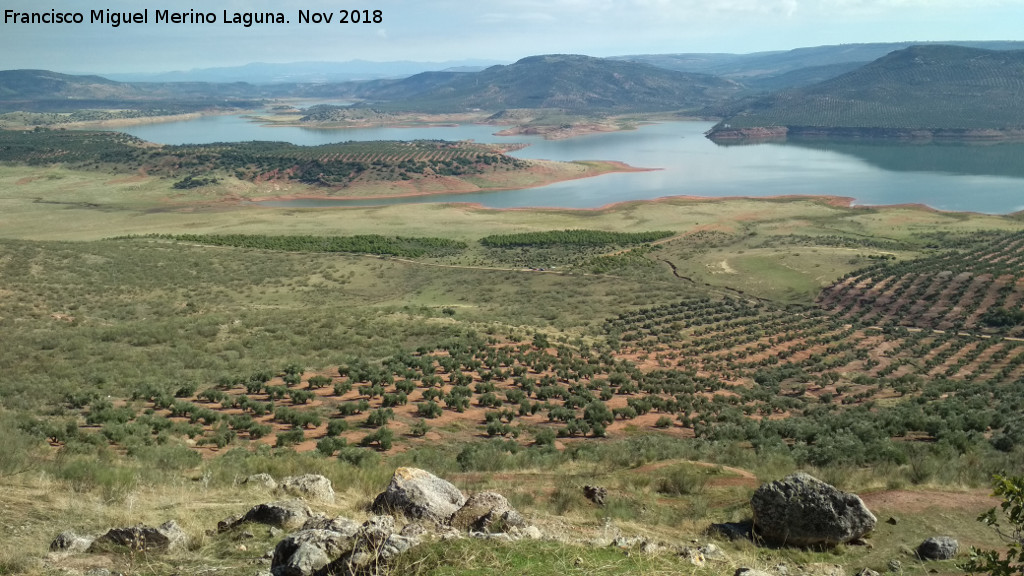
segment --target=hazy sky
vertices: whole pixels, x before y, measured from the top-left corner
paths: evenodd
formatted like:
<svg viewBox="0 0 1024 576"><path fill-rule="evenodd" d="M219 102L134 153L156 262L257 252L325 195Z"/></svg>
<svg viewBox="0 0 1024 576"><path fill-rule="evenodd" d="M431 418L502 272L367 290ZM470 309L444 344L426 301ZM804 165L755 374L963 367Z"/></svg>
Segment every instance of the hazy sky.
<svg viewBox="0 0 1024 576"><path fill-rule="evenodd" d="M21 12L83 12L84 24L22 24L6 22L0 30L0 69L41 68L65 72L154 72L267 62L374 60L448 61L471 58L512 61L531 54L574 53L602 56L647 53L702 52L749 52L843 43L928 40L1024 40L1024 0L361 0L185 0L93 0L0 0L0 9ZM150 24L124 24L119 27L89 22L90 10L139 11L148 7ZM282 12L290 24L245 26L222 23L225 12ZM217 24L154 24L155 10L190 11L214 12ZM337 25L339 8L381 9L383 23ZM333 12L335 24L298 24L298 10Z"/></svg>

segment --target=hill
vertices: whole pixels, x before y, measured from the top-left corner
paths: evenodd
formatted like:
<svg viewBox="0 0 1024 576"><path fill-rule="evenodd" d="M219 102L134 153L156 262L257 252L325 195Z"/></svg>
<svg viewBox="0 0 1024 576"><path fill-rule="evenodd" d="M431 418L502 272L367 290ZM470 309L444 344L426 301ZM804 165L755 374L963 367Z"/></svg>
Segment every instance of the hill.
<svg viewBox="0 0 1024 576"><path fill-rule="evenodd" d="M711 74L739 82L754 90L773 90L806 86L840 75L895 51L923 43L900 42L896 43L865 43L804 47L786 51L771 51L746 54L710 53L655 54L620 56L612 59L644 63L677 71ZM969 42L947 42L943 44L993 50L1024 50L1024 42Z"/></svg>
<svg viewBox="0 0 1024 576"><path fill-rule="evenodd" d="M69 75L46 70L0 70L0 112L20 111L31 112L68 112L90 109L119 110L159 110L164 112L175 113L218 107L231 107L250 108L256 105L254 99L280 95L282 89L261 88L245 83L135 83L119 82L98 76Z"/></svg>
<svg viewBox="0 0 1024 576"><path fill-rule="evenodd" d="M825 135L978 138L1002 137L1024 127L1024 85L1020 80L1024 71L1024 51L994 51L947 45L922 45L896 51L856 70L806 88L788 91L754 100L715 127L709 137L713 139L743 138L755 133L775 135Z"/></svg>
<svg viewBox="0 0 1024 576"><path fill-rule="evenodd" d="M387 78L400 78L427 71L478 71L500 62L489 60L468 59L456 61L430 62L398 61L376 62L361 60L338 62L251 63L240 66L207 68L157 73L138 73L108 74L104 76L116 80L130 82L244 82L256 84L336 83Z"/></svg>
<svg viewBox="0 0 1024 576"><path fill-rule="evenodd" d="M406 110L435 111L463 111L469 109L498 110L508 108L550 108L584 112L589 111L617 112L656 111L699 108L735 94L742 88L735 83L708 75L672 71L645 64L617 61L578 55L544 55L525 58L507 66L494 66L477 73L454 74L449 82L388 102L387 107ZM422 81L416 75L407 80L414 85Z"/></svg>

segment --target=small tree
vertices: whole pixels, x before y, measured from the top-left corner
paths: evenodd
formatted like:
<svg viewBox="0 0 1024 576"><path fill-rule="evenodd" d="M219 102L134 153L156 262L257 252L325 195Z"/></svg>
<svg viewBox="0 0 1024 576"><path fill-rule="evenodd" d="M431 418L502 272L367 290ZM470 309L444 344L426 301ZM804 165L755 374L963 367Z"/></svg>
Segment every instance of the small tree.
<svg viewBox="0 0 1024 576"><path fill-rule="evenodd" d="M994 528L1007 545L1008 551L1002 559L996 550L980 550L972 547L969 560L960 567L971 573L985 572L993 576L1019 576L1024 574L1024 477L996 475L993 480L994 496L1002 497L1001 509L1008 526L1001 525L994 507L978 517L978 521Z"/></svg>

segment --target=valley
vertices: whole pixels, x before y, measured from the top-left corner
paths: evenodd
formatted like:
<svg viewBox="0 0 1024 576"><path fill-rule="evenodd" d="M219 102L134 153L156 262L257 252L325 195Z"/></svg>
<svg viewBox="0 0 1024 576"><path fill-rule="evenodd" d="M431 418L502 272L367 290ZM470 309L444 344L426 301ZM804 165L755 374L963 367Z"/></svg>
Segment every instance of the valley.
<svg viewBox="0 0 1024 576"><path fill-rule="evenodd" d="M742 574L750 568L779 576L964 573L971 548L1006 550L1000 535L976 518L999 503L992 478L1024 474L1024 273L1020 143L1003 141L1019 133L1016 44L973 46L858 45L744 55L534 56L477 70L444 70L347 82L127 82L25 69L0 73L0 426L0 508L7 537L0 547L0 574L323 574L329 562L367 552L358 574ZM752 501L760 486L802 471L861 498L876 518L870 531L834 544L799 547L763 539ZM486 512L477 535L455 528L451 513L432 523L378 503L389 480L422 476L427 470L460 494L505 502L516 515ZM319 568L281 568L314 553L275 522L252 521L245 511L287 497L265 480L322 474L332 497L311 498L306 538L317 539ZM188 543L171 551L143 541L83 547L74 536L170 520ZM915 551L923 539L939 535L957 538L960 556L931 562ZM378 564L383 549L409 544Z"/></svg>

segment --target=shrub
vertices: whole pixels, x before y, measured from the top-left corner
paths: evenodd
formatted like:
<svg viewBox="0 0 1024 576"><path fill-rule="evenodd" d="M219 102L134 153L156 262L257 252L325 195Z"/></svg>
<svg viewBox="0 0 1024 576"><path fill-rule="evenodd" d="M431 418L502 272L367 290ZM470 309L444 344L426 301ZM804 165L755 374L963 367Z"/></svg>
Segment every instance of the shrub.
<svg viewBox="0 0 1024 576"><path fill-rule="evenodd" d="M993 576L1018 576L1024 573L1024 477L996 475L993 480L993 495L1002 498L1001 507L1003 518L1007 525L1002 525L994 507L978 517L979 521L995 529L1007 544L1007 553L1002 558L997 550L981 550L972 547L969 560L960 567L969 572L986 572Z"/></svg>
<svg viewBox="0 0 1024 576"><path fill-rule="evenodd" d="M340 434L350 429L350 425L348 421L344 419L331 419L328 423L326 435L330 437L338 436Z"/></svg>
<svg viewBox="0 0 1024 576"><path fill-rule="evenodd" d="M425 436L429 429L429 427L424 419L420 419L413 424L410 428L410 433L412 436L419 437Z"/></svg>
<svg viewBox="0 0 1024 576"><path fill-rule="evenodd" d="M427 418L432 419L440 417L442 414L442 408L436 403L432 401L417 404L417 415L423 418Z"/></svg>

